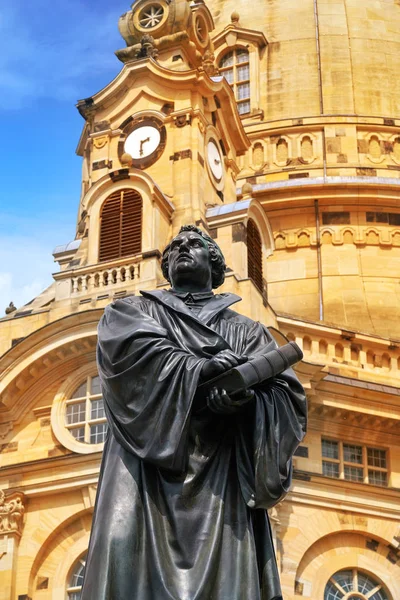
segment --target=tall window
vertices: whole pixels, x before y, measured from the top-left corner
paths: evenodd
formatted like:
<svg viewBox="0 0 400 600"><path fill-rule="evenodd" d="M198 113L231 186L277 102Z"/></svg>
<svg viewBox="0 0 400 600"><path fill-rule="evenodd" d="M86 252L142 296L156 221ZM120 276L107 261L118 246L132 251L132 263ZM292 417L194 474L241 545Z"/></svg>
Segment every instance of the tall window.
<svg viewBox="0 0 400 600"><path fill-rule="evenodd" d="M239 114L243 115L250 112L250 76L249 53L246 49L237 48L224 55L219 64L220 73L224 76L232 88L234 92L237 103Z"/></svg>
<svg viewBox="0 0 400 600"><path fill-rule="evenodd" d="M66 402L65 422L65 426L77 441L90 444L96 444L104 442L107 430L107 426L103 400L100 385L100 380L98 376L88 377L81 385L80 385Z"/></svg>
<svg viewBox="0 0 400 600"><path fill-rule="evenodd" d="M86 555L85 555L79 559L74 566L72 573L68 582L67 589L67 596L68 600L81 600L81 592L82 588L85 569L86 561Z"/></svg>
<svg viewBox="0 0 400 600"><path fill-rule="evenodd" d="M324 600L390 600L382 585L374 578L369 575L363 573L357 569L351 569L338 572L331 577L325 589L324 596Z"/></svg>
<svg viewBox="0 0 400 600"><path fill-rule="evenodd" d="M388 486L388 481L387 454L386 450L341 442L327 439L322 439L322 469L325 476L381 486Z"/></svg>
<svg viewBox="0 0 400 600"><path fill-rule="evenodd" d="M247 226L247 241L248 263L248 277L250 278L261 293L263 292L262 257L262 249L261 236L255 223L252 219L248 219Z"/></svg>
<svg viewBox="0 0 400 600"><path fill-rule="evenodd" d="M137 254L141 252L142 223L142 199L140 195L137 191L130 189L125 189L112 193L103 205L101 212L100 235L99 262L108 261L126 256Z"/></svg>

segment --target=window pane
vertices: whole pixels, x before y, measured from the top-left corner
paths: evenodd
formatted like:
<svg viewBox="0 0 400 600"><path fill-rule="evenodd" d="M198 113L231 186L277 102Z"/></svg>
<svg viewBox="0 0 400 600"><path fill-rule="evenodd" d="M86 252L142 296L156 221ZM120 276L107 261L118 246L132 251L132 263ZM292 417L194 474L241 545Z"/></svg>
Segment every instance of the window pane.
<svg viewBox="0 0 400 600"><path fill-rule="evenodd" d="M234 62L234 54L233 52L229 52L223 57L220 63L220 67L222 68L226 67L233 66Z"/></svg>
<svg viewBox="0 0 400 600"><path fill-rule="evenodd" d="M79 427L81 428L74 428L69 430L70 432L77 441L85 442L85 428L83 427Z"/></svg>
<svg viewBox="0 0 400 600"><path fill-rule="evenodd" d="M362 464L362 447L360 446L351 445L347 444L343 444L343 457L345 462L350 462L360 464Z"/></svg>
<svg viewBox="0 0 400 600"><path fill-rule="evenodd" d="M104 442L106 436L107 428L107 424L105 423L100 423L102 424L98 424L90 426L90 443L95 444Z"/></svg>
<svg viewBox="0 0 400 600"><path fill-rule="evenodd" d="M242 84L237 86L237 100L246 99L250 97L250 86L247 82L246 84Z"/></svg>
<svg viewBox="0 0 400 600"><path fill-rule="evenodd" d="M331 582L329 582L325 589L324 598L324 600L340 600L344 597L343 593L338 590Z"/></svg>
<svg viewBox="0 0 400 600"><path fill-rule="evenodd" d="M372 581L369 577L361 573L358 573L358 591L365 594L366 593L372 590L376 587L376 583Z"/></svg>
<svg viewBox="0 0 400 600"><path fill-rule="evenodd" d="M68 425L85 421L85 402L81 402L79 403L67 405L66 414L66 422Z"/></svg>
<svg viewBox="0 0 400 600"><path fill-rule="evenodd" d="M91 403L91 419L96 419L105 417L104 404L104 403L103 399L99 399L97 400L92 400Z"/></svg>
<svg viewBox="0 0 400 600"><path fill-rule="evenodd" d="M246 50L242 49L238 49L236 52L236 63L241 63L250 61L249 60L249 54Z"/></svg>
<svg viewBox="0 0 400 600"><path fill-rule="evenodd" d="M387 596L385 592L382 590L381 590L372 595L369 600L387 600Z"/></svg>
<svg viewBox="0 0 400 600"><path fill-rule="evenodd" d="M92 377L91 384L91 394L93 395L102 393L101 392L100 377L98 376L94 376L96 377Z"/></svg>
<svg viewBox="0 0 400 600"><path fill-rule="evenodd" d="M83 556L78 562L75 566L74 570L71 576L67 590L68 594L68 600L81 600L81 590L76 588L81 588L83 584L84 575L85 569L85 562L86 556Z"/></svg>
<svg viewBox="0 0 400 600"><path fill-rule="evenodd" d="M388 485L387 478L387 473L382 471L380 471L368 470L368 480L370 484L375 485L382 486L384 487Z"/></svg>
<svg viewBox="0 0 400 600"><path fill-rule="evenodd" d="M248 101L244 101L246 102L242 102L238 103L238 110L239 114L245 114L250 112L250 102Z"/></svg>
<svg viewBox="0 0 400 600"><path fill-rule="evenodd" d="M80 385L75 391L72 395L71 398L78 398L85 397L87 392L87 381L86 381Z"/></svg>
<svg viewBox="0 0 400 600"><path fill-rule="evenodd" d="M344 471L344 476L346 480L358 482L362 482L364 481L363 476L363 470L362 468L346 466L345 464Z"/></svg>
<svg viewBox="0 0 400 600"><path fill-rule="evenodd" d="M386 462L386 451L372 448L367 448L368 465L382 468L386 468L387 463Z"/></svg>
<svg viewBox="0 0 400 600"><path fill-rule="evenodd" d="M77 566L77 567L71 578L70 585L70 587L75 587L82 586L83 584L84 573L85 569L85 565L81 563Z"/></svg>
<svg viewBox="0 0 400 600"><path fill-rule="evenodd" d="M339 478L339 464L326 461L322 462L323 471L323 475L329 477Z"/></svg>
<svg viewBox="0 0 400 600"><path fill-rule="evenodd" d="M246 65L237 68L237 82L249 80L249 67L250 66Z"/></svg>
<svg viewBox="0 0 400 600"><path fill-rule="evenodd" d="M225 78L229 84L233 84L234 80L233 68L228 70L224 71L222 74Z"/></svg>
<svg viewBox="0 0 400 600"><path fill-rule="evenodd" d="M322 439L322 456L326 458L339 459L339 446L338 442L327 440Z"/></svg>
<svg viewBox="0 0 400 600"><path fill-rule="evenodd" d="M342 571L339 573L337 573L331 578L340 585L343 589L343 590L347 592L352 591L356 591L353 587L353 573L350 569L349 571Z"/></svg>

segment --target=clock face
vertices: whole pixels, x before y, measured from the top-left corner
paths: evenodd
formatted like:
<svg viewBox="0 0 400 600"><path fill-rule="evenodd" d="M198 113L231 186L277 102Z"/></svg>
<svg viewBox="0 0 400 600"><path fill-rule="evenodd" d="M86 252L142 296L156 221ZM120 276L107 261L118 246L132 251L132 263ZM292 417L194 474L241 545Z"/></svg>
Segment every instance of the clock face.
<svg viewBox="0 0 400 600"><path fill-rule="evenodd" d="M218 182L220 181L223 175L223 166L222 157L219 149L215 141L211 139L208 141L207 148L207 153L208 163L211 171L213 175Z"/></svg>
<svg viewBox="0 0 400 600"><path fill-rule="evenodd" d="M132 160L140 160L145 158L152 154L159 146L161 139L160 131L157 127L150 125L143 125L138 127L128 135L124 145L124 152L132 156Z"/></svg>

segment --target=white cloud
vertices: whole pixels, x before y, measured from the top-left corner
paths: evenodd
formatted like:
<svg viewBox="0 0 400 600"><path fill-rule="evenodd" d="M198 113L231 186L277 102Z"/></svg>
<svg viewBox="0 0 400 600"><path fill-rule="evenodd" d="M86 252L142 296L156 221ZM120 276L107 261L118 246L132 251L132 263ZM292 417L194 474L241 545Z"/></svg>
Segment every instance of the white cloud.
<svg viewBox="0 0 400 600"><path fill-rule="evenodd" d="M74 230L70 223L63 224L62 217L45 222L41 220L17 218L7 215L0 215L0 220L4 233L0 233L0 317L4 316L5 309L12 300L18 309L38 295L53 282L52 273L58 270L58 265L54 263L52 252L55 246L70 241L74 235ZM15 235L5 233L7 223L12 221L18 225L19 234Z"/></svg>

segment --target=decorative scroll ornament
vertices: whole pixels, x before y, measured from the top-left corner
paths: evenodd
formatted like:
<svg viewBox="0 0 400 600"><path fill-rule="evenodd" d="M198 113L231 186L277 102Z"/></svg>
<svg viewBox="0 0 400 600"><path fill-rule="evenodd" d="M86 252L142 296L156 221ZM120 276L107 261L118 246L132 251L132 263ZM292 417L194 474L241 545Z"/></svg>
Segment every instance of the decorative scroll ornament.
<svg viewBox="0 0 400 600"><path fill-rule="evenodd" d="M23 517L25 510L23 503L24 495L21 493L16 493L12 494L6 499L4 491L0 490L0 536L3 535L14 533L21 535L22 531Z"/></svg>

